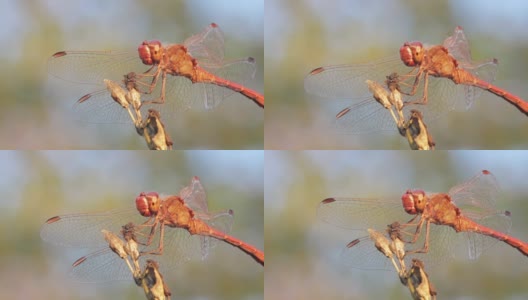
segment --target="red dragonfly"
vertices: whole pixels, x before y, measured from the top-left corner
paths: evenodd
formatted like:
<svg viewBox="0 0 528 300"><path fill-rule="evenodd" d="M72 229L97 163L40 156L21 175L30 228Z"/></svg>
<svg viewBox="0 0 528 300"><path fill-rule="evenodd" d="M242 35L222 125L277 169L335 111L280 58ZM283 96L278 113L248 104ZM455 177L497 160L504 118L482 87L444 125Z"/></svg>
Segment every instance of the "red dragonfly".
<svg viewBox="0 0 528 300"><path fill-rule="evenodd" d="M380 83L385 82L390 74L398 74L398 84L405 99L404 104L405 116L411 108L422 112L427 120L431 120L450 110L460 107L469 108L475 99L479 97L483 89L503 98L524 113L528 115L528 103L519 97L491 84L495 77L498 61L494 59L482 62L472 62L468 41L461 26L455 28L453 35L445 39L442 45L426 46L419 42L406 42L400 49L400 54L366 64L356 64L319 67L311 71L306 77L304 83L306 92L319 96L331 98L352 99L352 105L341 110L336 117L336 124L339 129L347 133L357 134L381 130L394 130L394 124L387 110L374 100L366 82L368 80ZM419 99L411 99L416 94Z"/></svg>
<svg viewBox="0 0 528 300"><path fill-rule="evenodd" d="M144 41L138 48L138 52L102 51L60 51L52 55L48 62L48 72L59 78L72 82L92 84L101 86L104 79L115 80L133 72L137 75L135 81L143 93L155 95L153 99L144 101L145 113L149 107L160 111L165 114L172 114L194 106L213 109L224 99L236 93L244 95L260 106L264 108L264 99L263 95L244 86L247 81L254 77L256 71L254 58L224 61L224 36L217 24L211 23L205 30L185 40L183 44L171 44L163 46L159 41ZM79 117L84 121L102 123L130 123L127 113L113 102L105 88L82 96L73 109L79 113Z"/></svg>
<svg viewBox="0 0 528 300"><path fill-rule="evenodd" d="M167 270L198 256L205 259L218 240L226 242L250 255L260 263L264 265L264 253L253 246L246 243L227 234L231 228L233 211L229 210L213 214L208 211L205 191L200 182L198 177L193 177L190 185L183 188L177 196L169 196L161 199L157 193L141 193L136 199L136 208L115 210L101 213L73 214L52 217L46 221L41 230L41 238L48 242L65 246L89 248L97 247L101 249L80 258L74 263L70 274L75 280L92 282L116 280L129 280L132 276L129 268L126 263L109 248L102 230L118 233L124 229L131 230L130 225L122 226L131 222L135 224L133 234L140 245L142 254L139 260L143 266L150 255L159 254L156 258L162 270ZM165 226L170 227L176 227L165 230Z"/></svg>
<svg viewBox="0 0 528 300"><path fill-rule="evenodd" d="M502 241L515 248L525 255L528 255L528 244L507 234L511 226L510 211L497 211L495 204L498 188L495 178L489 171L484 170L472 178L450 189L449 193L426 193L421 190L409 190L401 197L402 202L396 201L395 198L387 199L339 198L329 198L322 201L319 205L317 213L320 220L341 227L358 231L360 237L351 241L343 253L344 262L353 267L363 269L391 269L390 261L376 249L373 242L366 233L367 229L374 228L381 232L386 230L386 223L401 222L400 235L416 245L424 244L423 248L414 249L413 256L425 261L427 265L437 263L452 256L461 255L470 259L477 259L483 251L498 241ZM407 222L406 214L417 215ZM425 226L425 234L420 233Z"/></svg>

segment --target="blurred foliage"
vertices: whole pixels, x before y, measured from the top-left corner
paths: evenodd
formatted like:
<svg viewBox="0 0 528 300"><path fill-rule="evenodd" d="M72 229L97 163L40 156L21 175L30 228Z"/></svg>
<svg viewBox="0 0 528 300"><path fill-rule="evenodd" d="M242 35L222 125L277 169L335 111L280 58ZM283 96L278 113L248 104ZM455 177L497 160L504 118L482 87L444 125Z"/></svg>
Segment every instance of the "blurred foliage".
<svg viewBox="0 0 528 300"><path fill-rule="evenodd" d="M212 212L232 208L235 214L231 235L263 249L263 151L226 152L218 151L155 153L151 152L112 152L0 152L0 161L5 171L0 182L10 186L2 186L0 233L2 240L0 247L0 294L6 299L145 299L141 289L131 282L114 282L106 284L82 284L71 281L67 275L72 262L96 249L74 249L46 243L41 240L39 233L41 225L50 217L61 214L98 212L113 209L133 208L135 198L140 191L155 191L165 194L176 194L195 175L199 176L206 191L209 208ZM200 299L263 299L264 270L251 257L225 243L219 243L205 261L192 261L179 266L172 274L163 274L175 298Z"/></svg>

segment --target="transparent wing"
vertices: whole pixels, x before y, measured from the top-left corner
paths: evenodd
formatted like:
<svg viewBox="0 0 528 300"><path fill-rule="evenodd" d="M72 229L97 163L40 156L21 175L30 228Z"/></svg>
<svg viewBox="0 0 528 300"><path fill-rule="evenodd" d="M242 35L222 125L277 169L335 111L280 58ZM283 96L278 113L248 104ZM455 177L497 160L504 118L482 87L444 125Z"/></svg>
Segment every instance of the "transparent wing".
<svg viewBox="0 0 528 300"><path fill-rule="evenodd" d="M73 105L74 117L82 122L95 123L133 123L127 111L110 97L110 95L106 89L90 93L87 101L81 102L78 101Z"/></svg>
<svg viewBox="0 0 528 300"><path fill-rule="evenodd" d="M377 102L371 97L370 97L353 104L349 106L350 102L346 104L346 108L349 112L335 119L334 124L339 131L345 134L366 134L378 131L397 131L397 126L390 112Z"/></svg>
<svg viewBox="0 0 528 300"><path fill-rule="evenodd" d="M395 222L406 223L411 217L404 210L398 198L393 198L380 199L358 198L329 198L324 200L318 205L317 212L317 216L318 220L346 229L359 230L365 231L367 228L380 229L384 230L388 224Z"/></svg>
<svg viewBox="0 0 528 300"><path fill-rule="evenodd" d="M206 193L198 177L194 176L191 180L190 184L182 189L179 194L187 206L192 209L196 217L206 222L210 226L219 230L227 234L230 232L233 221L233 210L227 210L213 214L209 213L206 198ZM201 248L202 258L205 258L208 254L209 250L217 244L217 240L210 237L202 236L201 239L202 244Z"/></svg>
<svg viewBox="0 0 528 300"><path fill-rule="evenodd" d="M311 71L304 81L305 90L309 93L322 97L333 98L337 100L350 99L349 104L345 106L336 102L332 105L342 106L334 109L336 113L347 109L349 111L341 117L336 119L336 127L343 133L357 134L396 129L391 113L374 101L365 81L370 80L383 84L386 76L394 72L401 77L400 87L403 92L410 92L417 73L412 74L412 69L405 66L397 55L366 64L337 65L317 68ZM482 89L471 86L457 85L448 79L429 76L428 81L427 97L428 101L426 105L411 105L407 104L404 108L404 114L407 118L410 110L415 109L422 112L425 123L435 120L450 110L464 110L469 108L473 102L482 93ZM444 45L452 56L457 59L459 67L464 68L479 78L491 83L495 77L498 62L494 59L482 62L472 62L467 40L461 28L457 27L453 35L444 40ZM409 96L404 96L404 102L411 102L420 100L424 95L424 79L422 78L415 95Z"/></svg>
<svg viewBox="0 0 528 300"><path fill-rule="evenodd" d="M208 225L228 235L231 230L233 222L233 210L226 210L212 215L207 218L203 219ZM206 257L210 251L212 249L218 244L218 240L214 238L201 236L202 242L202 260Z"/></svg>
<svg viewBox="0 0 528 300"><path fill-rule="evenodd" d="M304 78L304 85L306 92L322 97L331 98L360 99L370 98L371 94L365 81L370 80L380 83L384 83L387 76L396 71L400 75L406 74L413 69L404 65L401 61L398 56L392 56L366 64L340 65L328 66L314 69Z"/></svg>
<svg viewBox="0 0 528 300"><path fill-rule="evenodd" d="M454 57L458 61L465 63L471 62L471 55L468 41L463 31L462 27L457 26L454 31L453 35L446 38L443 43L443 46L448 49L450 55Z"/></svg>
<svg viewBox="0 0 528 300"><path fill-rule="evenodd" d="M483 170L471 178L453 187L449 190L449 194L455 204L464 211L467 216L477 218L481 215L487 215L497 212L496 204L496 200L500 189L496 179L490 171Z"/></svg>
<svg viewBox="0 0 528 300"><path fill-rule="evenodd" d="M357 239L355 243L350 243L341 251L341 258L345 266L366 270L395 270L394 265L390 259L379 251L368 235ZM445 251L441 248L436 247L437 243L432 243L435 248L426 253L416 253L406 254L404 260L406 268L410 267L413 258L417 258L423 261L428 266L434 266L451 258L451 253ZM425 232L419 238L415 244L405 243L405 251L409 251L421 248L425 240ZM415 232L415 227L410 226L400 231L404 239L410 240ZM378 228L375 230L384 235L389 243L391 243L390 237L386 231L387 226L384 228ZM392 252L395 260L398 261L395 252ZM438 233L433 230L433 234L435 237ZM362 234L368 234L366 229Z"/></svg>
<svg viewBox="0 0 528 300"><path fill-rule="evenodd" d="M185 204L195 212L195 214L200 214L208 217L208 207L206 199L206 193L198 177L194 176L191 180L190 184L181 189L179 196L184 200Z"/></svg>
<svg viewBox="0 0 528 300"><path fill-rule="evenodd" d="M121 230L122 226L130 222L137 224L141 224L147 220L146 218L141 216L136 209L126 209L124 210L113 210L101 213L71 214L58 216L51 218L42 226L40 234L44 241L60 245L74 247L83 247L87 248L104 246L108 244L101 233L102 228L118 234Z"/></svg>
<svg viewBox="0 0 528 300"><path fill-rule="evenodd" d="M163 254L159 256L153 256L151 257L159 262L161 270L168 270L173 269L181 264L190 260L204 259L205 257L202 252L204 247L202 237L198 235L191 235L187 230L178 228L171 228L166 226L164 236L164 246ZM158 237L152 244L151 248L157 247L159 242Z"/></svg>
<svg viewBox="0 0 528 300"><path fill-rule="evenodd" d="M483 170L473 177L466 181L452 188L449 193L453 201L462 212L464 216L468 217L479 224L504 233L508 233L511 227L511 219L508 212L498 211L496 207L496 200L500 189L496 180L492 173L486 170ZM476 259L481 253L498 241L493 238L481 234L473 233L462 233L457 236L458 244L463 245L458 247L468 249L461 254L470 259Z"/></svg>
<svg viewBox="0 0 528 300"><path fill-rule="evenodd" d="M352 247L345 247L341 252L340 258L342 263L347 267L365 270L394 270L394 267L390 259L376 249L373 241L367 236L358 239L358 243Z"/></svg>
<svg viewBox="0 0 528 300"><path fill-rule="evenodd" d="M163 105L157 104L149 104L148 107L156 109L163 115L172 116L176 113L189 109L204 109L209 110L214 108L220 104L223 100L232 96L235 92L226 87L220 86L210 83L193 83L185 77L168 75L166 79L166 87L165 102ZM254 77L256 68L254 60L250 58L226 62L219 67L210 65L203 66L204 69L221 78L237 84L243 85L250 81ZM159 82L156 87L157 90L151 94L152 99L158 97L162 94L160 88L161 83ZM143 96L142 100L148 99Z"/></svg>
<svg viewBox="0 0 528 300"><path fill-rule="evenodd" d="M70 274L74 280L84 282L104 282L118 280L128 280L132 279L132 274L125 261L112 251L107 246L85 256L82 262L72 267ZM171 270L192 259L199 259L202 247L202 242L200 236L193 236L183 229L165 227L163 254L159 255L147 255L143 254L139 259L140 266L143 270L147 259L154 259L159 263L162 273L169 274ZM140 251L147 251L157 249L159 242L159 233L156 233L152 242L149 246L139 246Z"/></svg>
<svg viewBox="0 0 528 300"><path fill-rule="evenodd" d="M155 259L159 264L163 273L168 272L186 262L193 259L205 259L217 242L215 239L197 235L191 235L187 230L178 228L165 227L164 232L162 254L160 255L143 254L140 258L140 266L144 268L146 259ZM108 246L101 233L98 240L104 240L98 244L104 246L99 250L91 253L82 258L82 262L72 267L71 275L75 281L100 282L116 280L129 280L131 277L131 273L125 261L109 249ZM230 212L224 212L215 215L206 222L225 232L229 232L232 222L232 218ZM160 232L158 227L155 232L152 240L149 245L139 245L139 249L142 253L157 249L160 244ZM135 234L137 240L145 243L150 232L150 226L137 226ZM117 234L120 231L112 231Z"/></svg>
<svg viewBox="0 0 528 300"><path fill-rule="evenodd" d="M128 111L119 104L114 101L107 89L103 89L91 93L82 97L83 98L89 97L85 101L81 102L77 101L73 106L74 116L79 122L94 123L109 123L132 124L132 119ZM148 114L148 109L151 105L143 105L140 110L142 117L145 118ZM126 87L121 84L122 89Z"/></svg>
<svg viewBox="0 0 528 300"><path fill-rule="evenodd" d="M203 68L210 72L218 77L240 85L245 85L255 78L256 68L255 60L250 57L243 59L233 60L225 62L219 67L203 65ZM233 96L236 92L228 88L219 86L212 84L201 84L205 90L206 100L204 104L206 109L211 109L217 106L225 99Z"/></svg>
<svg viewBox="0 0 528 300"><path fill-rule="evenodd" d="M450 227L431 224L430 226L429 245L429 249L427 253L415 253L411 254L406 257L406 263L410 263L413 258L417 258L423 261L426 266L434 266L447 263L453 259L453 257L459 257L465 250L465 245L460 243L463 239L461 235L457 233ZM406 245L406 250L411 250L422 249L425 244L426 236L426 227L424 223L422 230L416 243ZM409 234L415 232L408 232Z"/></svg>
<svg viewBox="0 0 528 300"><path fill-rule="evenodd" d="M497 71L498 66L498 62L495 58L487 61L481 62L474 62L470 65L466 64L462 64L461 66L477 77L491 84L495 79ZM467 106L470 107L474 100L478 98L482 94L483 90L477 87L464 85Z"/></svg>
<svg viewBox="0 0 528 300"><path fill-rule="evenodd" d="M365 81L370 80L385 86L386 76L396 72L399 76L399 85L402 92L410 93L416 77L416 71L404 65L398 57L394 56L376 61L368 64L341 65L317 68L306 77L304 83L306 92L323 97L338 99L329 104L338 113L348 108L349 112L336 119L336 126L339 131L346 134L361 134L389 130L393 131L398 129L389 111L376 102ZM456 85L450 80L443 78L435 78L430 76L427 91L428 101L426 105L420 104L405 104L403 112L406 119L410 114L410 110L415 109L421 111L426 124L442 116L447 112L454 109L460 109L460 104L463 100L465 91L463 86ZM414 96L402 95L403 103L419 101L424 95L424 81L422 77ZM350 99L345 107L342 103L344 99ZM463 105L464 110L468 105Z"/></svg>
<svg viewBox="0 0 528 300"><path fill-rule="evenodd" d="M78 83L92 84L104 86L103 79L110 79L115 80L120 79L126 74L133 71L139 73L146 71L148 67L142 63L138 56L137 52L113 51L62 51L55 54L48 59L48 72L55 77L68 81Z"/></svg>
<svg viewBox="0 0 528 300"><path fill-rule="evenodd" d="M479 78L491 84L495 80L495 76L497 71L497 59L492 59L481 62L474 62L472 59L468 41L463 31L462 27L459 26L455 28L453 35L445 39L443 44L448 50L449 54L457 60L458 66L467 70ZM483 89L471 86L464 86L466 103L467 107L469 108L475 99L481 95Z"/></svg>
<svg viewBox="0 0 528 300"><path fill-rule="evenodd" d="M125 261L122 259L108 248L103 248L84 256L85 260L81 263L71 268L69 273L73 280L81 282L104 282L118 280L133 280L132 274ZM140 259L140 265L144 265L146 259L142 257Z"/></svg>
<svg viewBox="0 0 528 300"><path fill-rule="evenodd" d="M184 44L193 57L198 60L201 64L208 65L216 65L218 66L222 64L224 59L224 39L223 34L217 24L212 23L201 32L188 38L184 42Z"/></svg>

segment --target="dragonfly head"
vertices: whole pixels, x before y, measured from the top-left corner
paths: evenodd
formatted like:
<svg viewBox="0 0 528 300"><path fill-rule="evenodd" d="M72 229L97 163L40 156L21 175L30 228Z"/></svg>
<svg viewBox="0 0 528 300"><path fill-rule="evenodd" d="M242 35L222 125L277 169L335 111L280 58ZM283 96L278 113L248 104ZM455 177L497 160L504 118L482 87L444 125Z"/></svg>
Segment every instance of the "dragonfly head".
<svg viewBox="0 0 528 300"><path fill-rule="evenodd" d="M136 199L136 208L142 216L148 217L155 216L158 212L160 207L160 203L159 194L155 192L150 192L146 193L141 193Z"/></svg>
<svg viewBox="0 0 528 300"><path fill-rule="evenodd" d="M403 194L402 198L402 203L406 212L410 214L418 214L422 213L425 208L427 198L423 190L407 190L405 194Z"/></svg>
<svg viewBox="0 0 528 300"><path fill-rule="evenodd" d="M139 56L143 63L147 65L155 65L160 63L162 52L161 50L162 48L161 42L157 40L154 40L150 41L144 41L138 48L138 50Z"/></svg>
<svg viewBox="0 0 528 300"><path fill-rule="evenodd" d="M423 45L421 42L406 42L400 49L400 58L406 66L410 67L414 67L421 64L423 60L424 56Z"/></svg>

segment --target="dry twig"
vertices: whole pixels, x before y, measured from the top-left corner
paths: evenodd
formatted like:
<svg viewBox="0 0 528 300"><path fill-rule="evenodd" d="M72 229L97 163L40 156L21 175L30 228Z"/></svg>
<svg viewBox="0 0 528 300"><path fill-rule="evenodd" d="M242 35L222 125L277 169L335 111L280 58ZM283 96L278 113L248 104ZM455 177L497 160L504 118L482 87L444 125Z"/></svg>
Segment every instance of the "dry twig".
<svg viewBox="0 0 528 300"><path fill-rule="evenodd" d="M435 143L424 122L423 117L420 111L413 109L412 108L410 116L408 121L398 128L401 135L406 137L412 150L434 150L435 146Z"/></svg>
<svg viewBox="0 0 528 300"><path fill-rule="evenodd" d="M153 260L147 259L144 271L141 271L141 267L139 261L141 254L138 249L138 244L135 237L135 227L133 223L128 223L122 227L121 233L125 241L123 240L113 233L103 229L102 232L106 240L109 244L110 249L125 261L130 270L135 282L138 286L142 287L148 300L170 300L171 293L163 278L162 274L159 271L159 264ZM132 259L132 264L128 261Z"/></svg>
<svg viewBox="0 0 528 300"><path fill-rule="evenodd" d="M121 85L111 80L103 79L112 98L117 103L125 109L126 109L139 135L143 136L149 149L154 150L168 150L172 149L173 142L166 131L159 112L153 109L148 109L148 116L143 120L141 113L141 108L142 104L141 97L141 93L137 90L136 74L132 72L125 75L123 82L126 87L126 91Z"/></svg>
<svg viewBox="0 0 528 300"><path fill-rule="evenodd" d="M389 225L386 231L390 238L390 239L385 235L372 229L368 229L369 235L375 246L378 251L390 259L399 277L402 284L408 287L412 297L416 300L435 300L437 293L427 274L424 269L425 267L423 262L417 259L412 259L412 265L408 270L405 265L405 257L409 252L405 250L405 242L402 240L400 230L400 224L396 222Z"/></svg>
<svg viewBox="0 0 528 300"><path fill-rule="evenodd" d="M375 81L367 80L366 83L374 99L382 106L389 111L399 132L402 136L406 137L412 150L433 150L435 146L435 143L424 122L422 114L417 110L413 109L408 121L406 121L402 111L405 104L402 100L400 89L398 83L398 74L393 73L388 76L385 82L387 89ZM346 108L337 114L337 119L349 112L351 108Z"/></svg>

